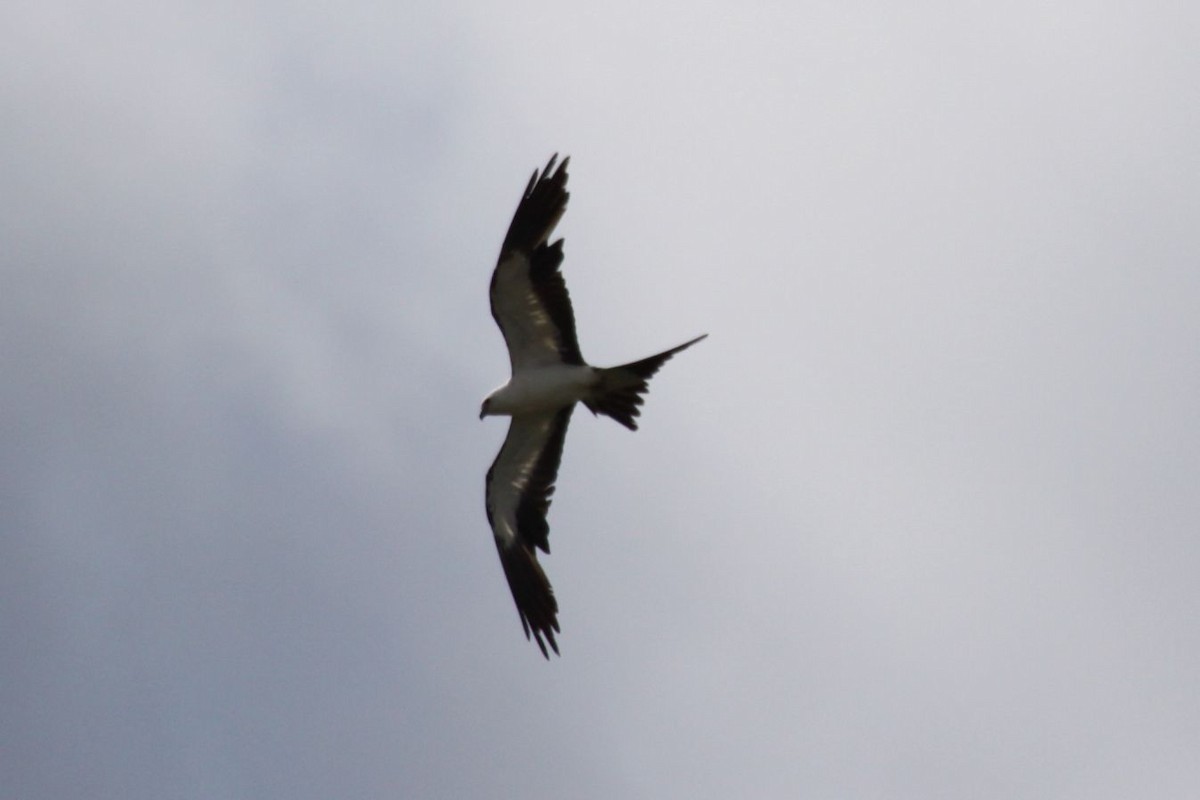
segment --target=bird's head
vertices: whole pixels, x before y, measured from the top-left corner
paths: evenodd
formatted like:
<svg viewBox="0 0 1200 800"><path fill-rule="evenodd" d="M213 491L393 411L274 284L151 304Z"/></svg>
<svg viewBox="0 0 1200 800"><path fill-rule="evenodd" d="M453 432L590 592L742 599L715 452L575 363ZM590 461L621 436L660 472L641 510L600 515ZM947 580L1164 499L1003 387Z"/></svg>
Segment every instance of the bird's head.
<svg viewBox="0 0 1200 800"><path fill-rule="evenodd" d="M480 419L489 416L501 416L511 414L510 406L512 405L510 397L511 393L510 386L506 384L490 393L483 401L480 412Z"/></svg>

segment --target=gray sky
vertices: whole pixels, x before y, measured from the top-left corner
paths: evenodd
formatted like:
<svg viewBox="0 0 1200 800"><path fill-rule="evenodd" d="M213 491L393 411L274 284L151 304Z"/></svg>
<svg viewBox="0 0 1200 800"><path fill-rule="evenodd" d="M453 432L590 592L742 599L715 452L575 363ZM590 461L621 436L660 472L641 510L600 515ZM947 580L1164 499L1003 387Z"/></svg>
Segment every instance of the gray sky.
<svg viewBox="0 0 1200 800"><path fill-rule="evenodd" d="M11 798L922 798L1189 798L1200 795L1200 542L1200 150L1200 11L1187 3L610 4L585 12L550 3L108 4L16 1L0 9L0 639L0 779ZM585 358L620 363L711 333L656 377L639 433L577 413L564 455L546 564L561 601L562 657L547 664L523 636L483 517L483 475L506 431L502 420L477 421L479 399L507 378L507 358L486 306L489 272L524 181L555 150L573 156L565 265Z"/></svg>

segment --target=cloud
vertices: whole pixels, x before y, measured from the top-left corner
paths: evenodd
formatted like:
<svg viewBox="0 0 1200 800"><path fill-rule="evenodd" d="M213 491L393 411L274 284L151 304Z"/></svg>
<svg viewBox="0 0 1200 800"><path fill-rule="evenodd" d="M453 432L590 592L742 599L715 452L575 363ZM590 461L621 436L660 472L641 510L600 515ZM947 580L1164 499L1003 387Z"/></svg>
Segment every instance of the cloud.
<svg viewBox="0 0 1200 800"><path fill-rule="evenodd" d="M1193 56L1187 14L1162 8L914 9L895 15L861 3L827 9L569 10L519 6L157 7L129 3L105 9L24 4L3 11L6 126L0 132L0 368L0 606L3 772L21 797L640 796L816 795L1106 797L1194 792L1196 549L1196 320ZM548 665L523 639L486 531L481 485L504 425L474 421L479 398L505 378L506 357L485 305L488 273L523 181L555 149L574 156L565 265L587 358L617 364L707 331L712 337L657 376L638 434L576 414L550 519L554 554L545 561L562 603L562 658Z"/></svg>

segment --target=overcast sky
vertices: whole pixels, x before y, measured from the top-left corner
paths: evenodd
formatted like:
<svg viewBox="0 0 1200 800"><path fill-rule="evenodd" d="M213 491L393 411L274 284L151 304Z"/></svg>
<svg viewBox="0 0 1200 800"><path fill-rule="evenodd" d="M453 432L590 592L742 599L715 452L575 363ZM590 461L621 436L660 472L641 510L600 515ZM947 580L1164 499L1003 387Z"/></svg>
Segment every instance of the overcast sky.
<svg viewBox="0 0 1200 800"><path fill-rule="evenodd" d="M0 795L27 800L430 798L1192 798L1200 796L1200 65L1200 9L1186 2L604 4L584 12L556 3L107 3L12 0L0 12ZM571 155L571 204L560 229L584 357L600 365L629 361L710 332L655 377L639 433L576 413L563 457L546 567L559 595L562 656L547 663L523 635L483 515L483 480L507 423L476 419L481 398L509 377L503 342L488 312L486 289L503 234L529 174L555 151Z"/></svg>

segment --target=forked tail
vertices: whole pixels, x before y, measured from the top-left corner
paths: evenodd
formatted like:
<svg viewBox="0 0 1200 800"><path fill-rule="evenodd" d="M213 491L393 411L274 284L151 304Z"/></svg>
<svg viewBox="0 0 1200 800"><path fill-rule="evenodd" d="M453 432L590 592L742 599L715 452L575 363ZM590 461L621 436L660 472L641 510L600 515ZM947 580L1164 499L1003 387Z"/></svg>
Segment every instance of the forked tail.
<svg viewBox="0 0 1200 800"><path fill-rule="evenodd" d="M592 413L607 415L631 430L637 430L636 418L641 413L639 408L644 402L644 395L648 389L648 381L669 358L708 337L704 334L679 346L639 361L611 368L597 369L600 381L583 403Z"/></svg>

